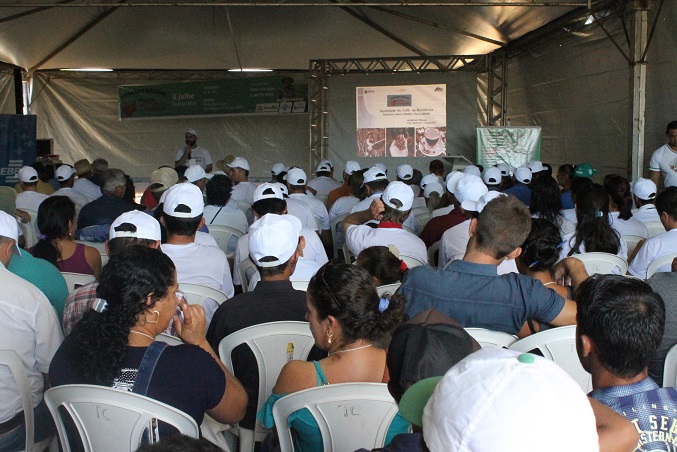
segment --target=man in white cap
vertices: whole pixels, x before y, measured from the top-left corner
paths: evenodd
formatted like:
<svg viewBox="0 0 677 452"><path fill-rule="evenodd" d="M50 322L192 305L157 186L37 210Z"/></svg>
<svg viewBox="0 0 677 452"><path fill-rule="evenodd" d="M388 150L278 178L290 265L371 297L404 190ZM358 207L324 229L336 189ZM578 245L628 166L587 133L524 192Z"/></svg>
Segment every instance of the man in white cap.
<svg viewBox="0 0 677 452"><path fill-rule="evenodd" d="M198 134L196 130L192 128L188 128L185 133L185 146L178 149L175 156L175 168L188 167L194 165L199 165L208 173L212 171L213 162L210 152L197 144Z"/></svg>
<svg viewBox="0 0 677 452"><path fill-rule="evenodd" d="M167 230L168 237L166 243L161 245L161 250L171 258L175 265L179 284L183 283L198 284L220 290L230 297L234 296L234 291L229 264L225 253L217 247L201 245L195 242L196 233L204 224L203 212L204 204L202 192L193 184L182 183L174 186L166 192L163 207L161 222ZM218 305L215 301L211 300L205 306L205 313L209 322Z"/></svg>
<svg viewBox="0 0 677 452"><path fill-rule="evenodd" d="M651 222L659 222L660 218L655 206L655 200L657 192L656 184L652 180L639 177L632 185L632 190L634 203L638 210L631 215L638 220L645 224ZM17 198L17 205L18 203L18 196Z"/></svg>
<svg viewBox="0 0 677 452"><path fill-rule="evenodd" d="M31 401L34 408L34 438L36 442L46 439L53 431L53 422L41 396L46 385L49 366L52 359L63 339L56 314L45 295L33 285L7 270L13 255L20 253L17 243L18 226L14 217L0 210L0 302L0 349L13 350L21 360L28 379ZM0 370L0 419L0 450L20 450L24 448L26 435L21 397L9 369L3 366Z"/></svg>
<svg viewBox="0 0 677 452"><path fill-rule="evenodd" d="M17 175L19 180L19 184L23 191L17 194L16 201L16 208L26 210L26 209L37 212L38 208L42 201L48 197L48 195L37 192L37 186L39 179L37 171L30 166L24 166L19 171Z"/></svg>
<svg viewBox="0 0 677 452"><path fill-rule="evenodd" d="M78 215L83 206L89 203L90 199L83 194L73 189L74 179L76 172L72 166L63 163L55 172L55 176L61 187L60 189L55 191L51 196L65 196L71 199L75 205L76 211L76 216Z"/></svg>
<svg viewBox="0 0 677 452"><path fill-rule="evenodd" d="M256 185L248 181L248 179L250 168L248 161L242 157L235 157L232 162L226 164L229 170L228 174L232 180L234 184L233 190L231 196L234 201L251 205L253 202L253 195Z"/></svg>
<svg viewBox="0 0 677 452"><path fill-rule="evenodd" d="M529 186L533 178L531 170L527 166L523 166L516 169L514 173L515 184L511 187L503 191L504 193L512 195L516 197L528 207L530 205L531 195L531 190Z"/></svg>
<svg viewBox="0 0 677 452"><path fill-rule="evenodd" d="M485 172L482 177L483 180L489 190L497 191L501 191L501 186L502 178L501 171L496 167L489 167Z"/></svg>
<svg viewBox="0 0 677 452"><path fill-rule="evenodd" d="M184 177L186 178L187 182L195 185L204 193L206 188L207 180L208 180L207 175L205 171L201 166L197 165L189 166L184 173Z"/></svg>
<svg viewBox="0 0 677 452"><path fill-rule="evenodd" d="M385 246L394 245L398 250L400 254L418 259L423 263L427 263L427 251L424 243L417 236L403 229L403 224L410 215L414 196L413 192L409 186L399 181L394 181L389 184L379 198L373 199L369 209L353 213L344 218L343 225L346 243L351 253L356 256L365 248L373 246ZM377 227L373 228L365 224L372 220L380 222Z"/></svg>
<svg viewBox="0 0 677 452"><path fill-rule="evenodd" d="M421 191L420 186L414 183L414 171L412 166L408 164L402 164L398 166L396 171L397 175L397 180L402 182L410 186L414 192L415 197L419 196Z"/></svg>
<svg viewBox="0 0 677 452"><path fill-rule="evenodd" d="M457 182L465 176L462 172L451 172L446 184L448 200L449 198L451 203L450 208L443 208L434 210L431 218L426 224L419 236L424 242L428 248L442 239L444 232L468 220L464 214L460 203L453 193L456 188ZM436 211L441 214L435 215Z"/></svg>
<svg viewBox="0 0 677 452"><path fill-rule="evenodd" d="M261 278L253 291L238 295L222 304L215 313L207 333L207 339L216 350L223 338L244 328L263 323L281 321L305 321L306 309L306 293L293 288L290 280L299 258L299 248L302 240L300 223L290 216L268 213L252 225L248 241L249 257L256 266ZM232 354L234 374L244 385L249 398L246 414L240 426L250 429L255 428L258 394L258 368L255 357L249 348L245 345L235 349Z"/></svg>
<svg viewBox="0 0 677 452"><path fill-rule="evenodd" d="M347 161L344 168L343 175L343 184L329 192L326 205L330 210L335 201L343 197L351 196L351 191L349 183L350 177L353 173L360 170L360 166L357 162L353 161Z"/></svg>
<svg viewBox="0 0 677 452"><path fill-rule="evenodd" d="M273 183L278 182L278 179L280 175L287 172L289 168L283 163L279 162L274 164L271 167L271 178L270 182Z"/></svg>
<svg viewBox="0 0 677 452"><path fill-rule="evenodd" d="M318 165L316 169L316 177L307 181L307 187L308 187L315 191L315 195L322 199L326 198L327 200L330 192L335 189L339 188L342 184L331 177L333 170L331 163L327 161Z"/></svg>
<svg viewBox="0 0 677 452"><path fill-rule="evenodd" d="M546 169L542 162L539 160L531 160L527 165L527 167L531 170L532 174L532 181L541 176L541 175Z"/></svg>
<svg viewBox="0 0 677 452"><path fill-rule="evenodd" d="M307 177L304 171L299 168L291 168L287 173L287 184L289 192L289 199L299 201L307 206L312 213L317 223L317 228L320 232L320 236L326 248L331 246L331 235L330 230L329 217L327 209L323 202L313 196L306 194Z"/></svg>
<svg viewBox="0 0 677 452"><path fill-rule="evenodd" d="M149 208L149 210L154 211L158 204L163 193L178 182L179 178L178 174L176 170L167 166L163 166L151 172L149 185L142 197L141 203Z"/></svg>

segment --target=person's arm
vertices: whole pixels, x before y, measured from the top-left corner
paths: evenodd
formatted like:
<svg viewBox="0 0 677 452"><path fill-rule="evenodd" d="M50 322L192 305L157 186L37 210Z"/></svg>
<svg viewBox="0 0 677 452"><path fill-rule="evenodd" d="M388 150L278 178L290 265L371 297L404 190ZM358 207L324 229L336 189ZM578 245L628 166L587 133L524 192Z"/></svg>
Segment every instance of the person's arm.
<svg viewBox="0 0 677 452"><path fill-rule="evenodd" d="M206 173L211 173L213 169L213 167L212 163L210 163L206 165L206 170L205 168Z"/></svg>
<svg viewBox="0 0 677 452"><path fill-rule="evenodd" d="M607 406L596 400L588 397L591 406L596 420L596 426L599 440L600 452L613 452L634 451L639 440L639 434L631 422Z"/></svg>
<svg viewBox="0 0 677 452"><path fill-rule="evenodd" d="M572 291L575 293L580 284L588 278L588 274L582 261L572 257L569 257L562 260L553 267L554 278L556 281L562 278L568 278L571 282ZM575 301L565 298L563 307L559 314L549 323L554 326L576 325L576 320L577 306Z"/></svg>
<svg viewBox="0 0 677 452"><path fill-rule="evenodd" d="M191 149L188 145L184 148L183 153L180 157L180 158L175 160L175 168L180 168L178 167L184 166L187 160L190 159L191 153Z"/></svg>
<svg viewBox="0 0 677 452"><path fill-rule="evenodd" d="M655 183L657 188L660 186L661 178L661 172L659 171L649 170L649 179Z"/></svg>
<svg viewBox="0 0 677 452"><path fill-rule="evenodd" d="M369 209L353 213L344 218L342 225L343 225L344 234L350 225L360 225L372 220L376 220L380 221L384 207L383 203L378 197L372 201Z"/></svg>
<svg viewBox="0 0 677 452"><path fill-rule="evenodd" d="M86 260L93 270L94 277L98 279L101 273L102 267L102 262L100 253L95 247L86 246L85 251L85 256Z"/></svg>

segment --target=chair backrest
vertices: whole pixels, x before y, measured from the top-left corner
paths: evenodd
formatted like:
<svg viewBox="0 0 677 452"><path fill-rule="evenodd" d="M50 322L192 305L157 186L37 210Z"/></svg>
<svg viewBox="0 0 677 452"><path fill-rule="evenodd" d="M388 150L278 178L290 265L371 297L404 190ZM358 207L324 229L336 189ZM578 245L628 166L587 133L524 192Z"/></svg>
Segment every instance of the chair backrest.
<svg viewBox="0 0 677 452"><path fill-rule="evenodd" d="M425 265L425 263L418 259L414 257L402 254L399 255L400 259L405 262L408 268L413 268L413 267Z"/></svg>
<svg viewBox="0 0 677 452"><path fill-rule="evenodd" d="M437 261L439 256L439 252L441 245L442 240L438 240L438 241L434 243L429 247L427 252L428 254L428 264L433 267L437 267ZM437 253L437 258L436 256Z"/></svg>
<svg viewBox="0 0 677 452"><path fill-rule="evenodd" d="M238 241L243 235L244 235L242 231L232 227L221 225L208 225L209 234L214 238L217 243L218 247L229 257L234 253L232 252L229 253L229 243L232 237L236 237ZM235 241L235 245L230 247L233 249L236 245Z"/></svg>
<svg viewBox="0 0 677 452"><path fill-rule="evenodd" d="M649 231L650 237L666 232L666 231L663 225L660 221L653 221L651 222L646 222L645 225Z"/></svg>
<svg viewBox="0 0 677 452"><path fill-rule="evenodd" d="M182 340L175 336L170 335L165 333L160 333L162 334L157 335L155 339L157 341L165 342L166 343L171 346L185 344Z"/></svg>
<svg viewBox="0 0 677 452"><path fill-rule="evenodd" d="M540 332L519 340L510 346L509 349L521 352L529 352L536 349L540 351L544 357L553 361L566 371L581 387L587 393L592 390L591 375L584 370L579 360L576 348L575 337L576 325L570 325L551 329Z"/></svg>
<svg viewBox="0 0 677 452"><path fill-rule="evenodd" d="M355 258L350 251L346 242L343 245L344 260L346 264L351 264L354 262Z"/></svg>
<svg viewBox="0 0 677 452"><path fill-rule="evenodd" d="M252 205L244 201L238 201L238 205L241 210L245 213L247 213L248 209L250 209Z"/></svg>
<svg viewBox="0 0 677 452"><path fill-rule="evenodd" d="M401 282L396 282L398 283L394 283L386 285L379 286L376 288L379 296L382 296L386 294L394 295L401 285Z"/></svg>
<svg viewBox="0 0 677 452"><path fill-rule="evenodd" d="M677 387L677 345L673 345L669 350L665 358L664 367L663 378L663 382L662 387Z"/></svg>
<svg viewBox="0 0 677 452"><path fill-rule="evenodd" d="M517 341L517 337L513 335L504 332L491 330L483 328L464 328L467 333L471 336L484 348L508 348Z"/></svg>
<svg viewBox="0 0 677 452"><path fill-rule="evenodd" d="M205 301L210 298L220 305L229 298L227 295L221 291L210 287L196 284L180 283L179 286L179 290L183 292L186 296L187 300L190 304L198 304L204 307Z"/></svg>
<svg viewBox="0 0 677 452"><path fill-rule="evenodd" d="M251 288L249 287L249 283L258 272L258 270L253 262L247 257L239 264L237 269L242 287L243 292L251 291Z"/></svg>
<svg viewBox="0 0 677 452"><path fill-rule="evenodd" d="M257 406L257 413L271 394L282 367L291 359L305 360L314 344L314 339L307 322L291 321L282 321L259 324L238 331L227 336L220 342L218 351L222 362L230 371L234 372L231 354L236 347L242 344L249 346L256 358L259 376L259 388ZM255 429L259 437L264 436L267 430L257 421Z"/></svg>
<svg viewBox="0 0 677 452"><path fill-rule="evenodd" d="M70 294L80 287L95 281L95 277L92 275L76 273L68 272L61 272L66 282Z"/></svg>
<svg viewBox="0 0 677 452"><path fill-rule="evenodd" d="M323 450L336 452L351 451L361 448L371 449L383 447L388 429L398 410L397 404L389 393L385 384L379 383L344 383L311 388L290 394L277 401L273 407L273 414L282 452L293 452L292 434L287 423L289 415L303 408L308 409L318 424L322 436Z"/></svg>
<svg viewBox="0 0 677 452"><path fill-rule="evenodd" d="M296 290L307 291L307 289L309 284L309 280L299 280L295 281L291 281L292 287Z"/></svg>
<svg viewBox="0 0 677 452"><path fill-rule="evenodd" d="M658 269L666 265L670 265L675 258L677 258L677 253L670 253L659 257L650 263L647 269L646 279L650 278L653 274L657 272Z"/></svg>
<svg viewBox="0 0 677 452"><path fill-rule="evenodd" d="M339 251L343 245L342 240L344 239L344 235L342 229L342 221L348 214L338 216L332 221L331 225L331 230L333 246L334 257L337 258L339 257Z"/></svg>
<svg viewBox="0 0 677 452"><path fill-rule="evenodd" d="M645 238L641 236L635 235L623 235L622 237L625 241L627 243L628 255L630 256L640 241L644 240Z"/></svg>
<svg viewBox="0 0 677 452"><path fill-rule="evenodd" d="M78 431L86 452L92 451L125 452L137 449L141 442L144 431L157 419L172 425L183 434L195 438L199 438L199 429L194 419L187 414L173 407L153 399L130 392L96 385L65 385L52 388L45 392L44 399L55 421L61 444L65 452L70 452L69 440L64 422L64 415L67 413Z"/></svg>
<svg viewBox="0 0 677 452"><path fill-rule="evenodd" d="M419 234L423 230L425 226L431 218L432 214L429 210L426 212L420 213L415 216L414 219L415 232Z"/></svg>
<svg viewBox="0 0 677 452"><path fill-rule="evenodd" d="M616 274L624 274L627 272L628 264L624 259L614 254L599 252L588 252L590 253L576 254L572 256L582 261L588 274L592 275L596 273L603 274L611 274L615 272L614 269L618 268L621 272Z"/></svg>

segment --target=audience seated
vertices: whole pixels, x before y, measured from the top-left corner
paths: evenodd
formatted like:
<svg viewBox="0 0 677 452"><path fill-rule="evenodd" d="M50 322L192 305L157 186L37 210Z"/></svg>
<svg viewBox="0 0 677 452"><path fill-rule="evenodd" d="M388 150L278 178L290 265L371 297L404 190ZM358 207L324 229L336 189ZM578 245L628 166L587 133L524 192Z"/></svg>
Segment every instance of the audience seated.
<svg viewBox="0 0 677 452"><path fill-rule="evenodd" d="M100 184L98 185L92 182L91 179L93 175L93 168L87 159L82 159L75 162L73 166L76 172L77 179L74 180L73 189L85 195L92 201L97 199L102 196L102 192L100 188Z"/></svg>
<svg viewBox="0 0 677 452"><path fill-rule="evenodd" d="M374 199L380 198L385 189L388 185L386 170L375 165L363 173L363 178L362 188L364 192L359 202L352 207L350 213L360 212L369 209ZM414 218L410 215L403 225L413 232L414 228ZM372 221L368 221L375 226L378 222ZM417 198L416 192L412 190ZM413 183L410 188L414 187Z"/></svg>
<svg viewBox="0 0 677 452"><path fill-rule="evenodd" d="M509 188L504 190L504 193L515 196L527 206L529 206L531 201L531 196L530 183L532 182L533 176L531 171L528 167L524 166L516 169L514 173L514 185Z"/></svg>
<svg viewBox="0 0 677 452"><path fill-rule="evenodd" d="M153 171L150 176L149 186L144 192L140 202L153 212L157 206L162 195L165 191L178 182L178 173L172 168L165 166Z"/></svg>
<svg viewBox="0 0 677 452"><path fill-rule="evenodd" d="M121 170L117 169L109 169L101 176L101 188L102 196L87 204L81 209L77 223L78 237L82 240L101 242L106 241L108 230L113 221L122 214L135 209L135 206L123 199L127 182L125 173ZM94 232L95 228L99 232Z"/></svg>
<svg viewBox="0 0 677 452"><path fill-rule="evenodd" d="M561 201L563 209L574 209L574 202L572 196L572 185L574 174L574 167L570 164L565 164L558 167L557 177L557 181L561 189Z"/></svg>
<svg viewBox="0 0 677 452"><path fill-rule="evenodd" d="M59 189L53 192L50 196L67 196L74 204L76 209L76 213L79 213L83 206L89 203L90 199L85 195L80 192L73 189L75 175L76 171L71 165L64 164L55 170L55 177L60 185Z"/></svg>
<svg viewBox="0 0 677 452"><path fill-rule="evenodd" d="M216 174L206 183L206 203L203 215L206 225L219 225L231 227L245 234L249 231L249 226L244 212L240 209L229 204L231 198L232 186L232 182L229 177L221 174ZM234 253L237 243L237 238L233 236L228 245L228 253Z"/></svg>
<svg viewBox="0 0 677 452"><path fill-rule="evenodd" d="M354 161L347 161L344 168L343 175L343 184L329 192L326 204L327 208L331 209L336 200L341 198L351 196L352 192L349 181L351 176L354 172L359 171L360 167L358 163ZM330 223L331 221L331 210L330 212Z"/></svg>
<svg viewBox="0 0 677 452"><path fill-rule="evenodd" d="M306 193L306 187L307 177L304 171L299 168L292 168L287 173L287 185L289 192L289 199L305 204L312 214L315 219L320 236L326 248L331 244L331 236L329 220L329 215L326 207L323 202L313 196Z"/></svg>
<svg viewBox="0 0 677 452"><path fill-rule="evenodd" d="M58 188L59 184L56 182L57 188L54 188L48 181L50 178L49 173L47 169L43 163L35 162L28 166L35 169L38 175L38 179L36 182L36 191L41 194L50 195ZM16 184L14 188L18 194L22 193L25 190L21 184L21 179L18 175L20 182Z"/></svg>
<svg viewBox="0 0 677 452"><path fill-rule="evenodd" d="M228 174L234 184L231 196L235 201L245 203L251 205L253 202L253 193L256 187L254 183L248 181L250 167L248 161L242 157L236 157L233 161L227 164Z"/></svg>
<svg viewBox="0 0 677 452"><path fill-rule="evenodd" d="M665 308L665 326L662 340L649 365L649 375L659 386L663 386L663 379L665 358L671 347L677 344L677 259L673 263L673 270L670 272L663 272L655 273L651 278L646 281L655 293L657 293L663 299Z"/></svg>
<svg viewBox="0 0 677 452"><path fill-rule="evenodd" d="M561 235L565 236L574 232L576 227L575 223L565 218L562 213L562 204L558 186L555 180L550 177L539 177L531 183L531 201L529 208L532 218L540 218L545 219L556 225L559 229Z"/></svg>
<svg viewBox="0 0 677 452"><path fill-rule="evenodd" d="M660 218L654 204L657 192L656 184L649 179L645 179L640 177L635 182L632 187L632 191L634 204L637 209L633 214L633 217L645 224L651 222L659 222Z"/></svg>
<svg viewBox="0 0 677 452"><path fill-rule="evenodd" d="M315 191L315 195L328 198L329 192L342 186L342 184L334 179L333 178L333 165L328 161L322 161L316 168L316 177L307 181L307 186Z"/></svg>
<svg viewBox="0 0 677 452"><path fill-rule="evenodd" d="M399 257L399 250L393 245L387 246L374 246L368 247L362 250L357 257L355 265L364 268L372 277L375 287L392 284L400 282L403 274L407 269L406 265Z"/></svg>
<svg viewBox="0 0 677 452"><path fill-rule="evenodd" d="M17 208L22 209L27 209L38 212L37 211L41 202L49 196L36 190L40 180L37 171L30 166L24 166L19 171L17 175L19 179L19 184L22 190L21 192L17 194L16 201Z"/></svg>
<svg viewBox="0 0 677 452"><path fill-rule="evenodd" d="M642 237L646 239L650 236L649 232L645 225L634 217L631 211L633 203L630 185L627 179L617 174L610 174L605 176L603 185L609 197L609 216L611 225L621 236L628 235L634 235Z"/></svg>
<svg viewBox="0 0 677 452"><path fill-rule="evenodd" d="M461 207L461 204L453 193L459 180L464 177L462 172L454 172L452 177L448 179L446 185L448 193L446 194L451 205L446 209L437 209L432 211L432 217L427 223L421 232L420 237L428 248L438 241L441 240L445 231L467 220Z"/></svg>

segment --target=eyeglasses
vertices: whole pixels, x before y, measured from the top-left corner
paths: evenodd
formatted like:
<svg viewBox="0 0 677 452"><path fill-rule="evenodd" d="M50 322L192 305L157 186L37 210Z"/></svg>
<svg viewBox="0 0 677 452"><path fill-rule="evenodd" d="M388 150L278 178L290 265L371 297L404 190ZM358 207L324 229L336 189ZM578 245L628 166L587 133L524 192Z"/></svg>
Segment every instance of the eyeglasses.
<svg viewBox="0 0 677 452"><path fill-rule="evenodd" d="M329 293L329 294L338 307L339 310L342 310L342 305L335 296L326 281L324 277L324 274L326 270L326 266L322 272L320 278Z"/></svg>

